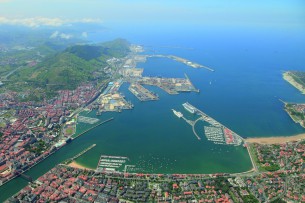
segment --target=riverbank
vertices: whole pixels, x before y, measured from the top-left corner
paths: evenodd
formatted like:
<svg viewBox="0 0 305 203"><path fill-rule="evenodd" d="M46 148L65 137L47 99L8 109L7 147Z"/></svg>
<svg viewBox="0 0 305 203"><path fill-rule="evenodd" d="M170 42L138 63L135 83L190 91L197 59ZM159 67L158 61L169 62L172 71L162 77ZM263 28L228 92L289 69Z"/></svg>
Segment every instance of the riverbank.
<svg viewBox="0 0 305 203"><path fill-rule="evenodd" d="M295 79L289 74L292 74L288 71L284 73L283 74L283 79L285 80L300 91L301 91L302 94L305 94L305 90L304 86L295 81Z"/></svg>
<svg viewBox="0 0 305 203"><path fill-rule="evenodd" d="M297 141L304 139L305 139L305 133L304 133L293 136L277 137L270 137L252 138L248 138L244 140L249 143L267 144L280 144L288 142Z"/></svg>

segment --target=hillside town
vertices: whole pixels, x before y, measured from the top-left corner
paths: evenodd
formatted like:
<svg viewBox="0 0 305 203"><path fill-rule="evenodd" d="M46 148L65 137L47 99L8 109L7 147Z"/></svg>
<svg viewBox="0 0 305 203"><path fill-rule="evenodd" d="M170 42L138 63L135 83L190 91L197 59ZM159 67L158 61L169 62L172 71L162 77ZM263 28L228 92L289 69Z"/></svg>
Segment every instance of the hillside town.
<svg viewBox="0 0 305 203"><path fill-rule="evenodd" d="M58 95L54 99L37 102L27 101L29 102L20 102L20 93L14 92L7 92L0 95L0 143L0 185L3 184L27 170L47 157L65 144L70 137L62 134L60 130L62 125L71 118L73 110L84 106L89 103L99 94L99 91L92 83L80 85L76 90L64 90L58 91ZM27 92L23 94L31 94Z"/></svg>

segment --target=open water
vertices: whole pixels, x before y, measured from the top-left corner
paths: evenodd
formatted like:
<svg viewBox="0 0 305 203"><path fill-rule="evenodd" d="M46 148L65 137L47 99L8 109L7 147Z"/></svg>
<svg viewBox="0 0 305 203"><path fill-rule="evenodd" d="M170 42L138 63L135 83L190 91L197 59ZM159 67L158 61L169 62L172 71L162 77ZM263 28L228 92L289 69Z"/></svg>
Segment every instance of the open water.
<svg viewBox="0 0 305 203"><path fill-rule="evenodd" d="M195 126L203 140L198 141L187 123L173 115L171 108L177 109L187 115L181 104L187 101L239 134L244 137L281 136L293 135L305 132L299 125L294 123L283 109L283 105L278 99L291 102L305 102L305 96L281 78L283 70L305 70L305 39L304 30L269 29L265 28L258 29L244 28L239 29L208 27L203 29L195 28L191 29L183 28L159 31L152 29L143 31L136 29L127 31L122 28L108 33L91 33L91 40L98 41L120 37L124 37L134 43L145 45L148 51L160 54L173 54L213 68L216 72L210 72L204 69L193 69L182 64L168 59L153 58L137 66L145 68L144 75L150 76L183 77L186 72L195 86L200 89L200 93L183 93L179 95L170 95L155 87L148 88L159 94L161 100L152 102L140 102L127 90L128 86L124 84L121 89L127 98L135 105L135 109L118 113L107 113L98 118L102 120L113 116L114 120L98 127L77 139L26 173L36 179L62 161L78 153L92 144L98 145L76 161L94 169L101 154L125 156L129 157L131 164L136 164L138 171L160 173L198 173L239 172L248 170L252 167L246 150L242 147L215 145L205 140L203 132L203 122ZM27 184L23 179L18 178L0 188L0 202L15 193ZM78 132L89 126L79 125Z"/></svg>

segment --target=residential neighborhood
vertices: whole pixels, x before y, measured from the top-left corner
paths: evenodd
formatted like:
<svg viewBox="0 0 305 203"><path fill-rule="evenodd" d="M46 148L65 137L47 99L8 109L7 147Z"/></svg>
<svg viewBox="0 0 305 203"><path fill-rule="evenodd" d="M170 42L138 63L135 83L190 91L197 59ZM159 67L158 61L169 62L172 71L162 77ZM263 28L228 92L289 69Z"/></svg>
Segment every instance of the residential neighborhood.
<svg viewBox="0 0 305 203"><path fill-rule="evenodd" d="M58 96L53 99L40 102L19 102L20 93L12 92L7 92L0 95L0 141L0 186L38 163L64 145L66 140L72 135L65 136L65 133L61 133L61 125L68 121L73 110L84 106L92 101L99 94L99 90L92 84L83 84L75 90L64 90L58 91ZM29 91L23 94L30 94Z"/></svg>

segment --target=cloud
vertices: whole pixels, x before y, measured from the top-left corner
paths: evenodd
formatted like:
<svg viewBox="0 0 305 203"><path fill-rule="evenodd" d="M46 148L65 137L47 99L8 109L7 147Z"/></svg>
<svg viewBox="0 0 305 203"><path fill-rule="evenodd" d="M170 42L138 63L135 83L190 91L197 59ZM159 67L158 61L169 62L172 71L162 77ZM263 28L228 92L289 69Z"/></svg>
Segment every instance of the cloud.
<svg viewBox="0 0 305 203"><path fill-rule="evenodd" d="M73 36L74 35L63 33L58 32L60 31L56 31L52 33L50 37L52 39L58 38L67 39L67 40L72 38Z"/></svg>
<svg viewBox="0 0 305 203"><path fill-rule="evenodd" d="M86 32L82 32L81 36L84 38L87 38L88 37L88 33Z"/></svg>
<svg viewBox="0 0 305 203"><path fill-rule="evenodd" d="M62 33L60 34L60 38L65 39L70 39L74 36L73 35Z"/></svg>
<svg viewBox="0 0 305 203"><path fill-rule="evenodd" d="M0 0L0 3L6 3L12 1L10 0Z"/></svg>
<svg viewBox="0 0 305 203"><path fill-rule="evenodd" d="M51 38L57 38L59 34L59 33L60 32L56 31L53 33L52 34L50 37Z"/></svg>
<svg viewBox="0 0 305 203"><path fill-rule="evenodd" d="M42 17L24 18L11 18L1 17L0 15L0 24L19 25L21 25L29 27L33 27L48 26L57 27L66 25L70 25L74 23L100 23L103 22L99 19L93 19L89 18L77 19L71 20L71 19L51 18ZM0 0L0 2L2 1L4 0Z"/></svg>

